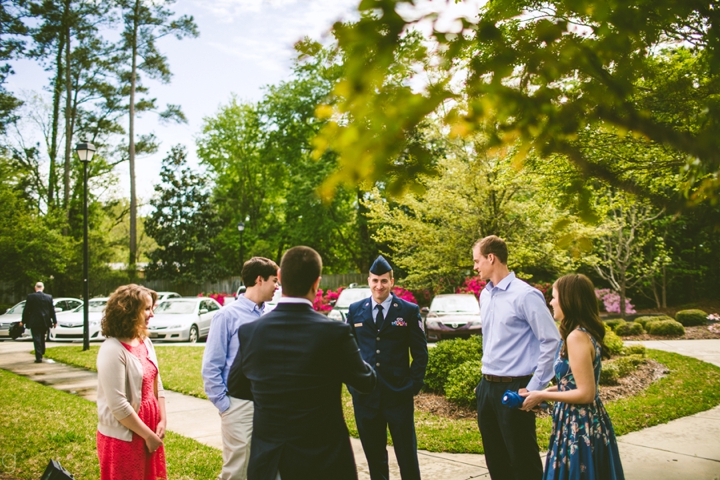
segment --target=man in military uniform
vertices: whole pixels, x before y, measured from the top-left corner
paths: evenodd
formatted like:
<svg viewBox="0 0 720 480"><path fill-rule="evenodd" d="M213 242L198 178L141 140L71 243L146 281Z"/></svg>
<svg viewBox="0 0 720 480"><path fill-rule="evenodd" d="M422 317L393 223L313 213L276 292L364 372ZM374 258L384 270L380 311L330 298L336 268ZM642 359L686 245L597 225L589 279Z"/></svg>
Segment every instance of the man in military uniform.
<svg viewBox="0 0 720 480"><path fill-rule="evenodd" d="M414 424L414 397L422 389L428 358L427 343L418 306L401 299L391 293L394 283L392 266L380 255L371 267L368 280L372 293L372 297L352 304L349 308L347 319L355 334L362 358L374 368L377 374L378 384L371 394L362 394L350 388L358 431L368 463L371 480L388 480L387 428L389 428L401 474L402 480L420 480L420 474L417 453L417 443Z"/></svg>

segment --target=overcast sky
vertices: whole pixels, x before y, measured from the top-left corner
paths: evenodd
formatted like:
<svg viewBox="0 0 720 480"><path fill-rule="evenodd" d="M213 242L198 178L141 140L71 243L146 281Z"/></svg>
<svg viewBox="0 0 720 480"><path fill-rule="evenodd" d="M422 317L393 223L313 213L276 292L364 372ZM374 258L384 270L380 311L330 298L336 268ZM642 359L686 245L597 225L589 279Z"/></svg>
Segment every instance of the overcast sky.
<svg viewBox="0 0 720 480"><path fill-rule="evenodd" d="M182 144L188 148L191 165L197 165L195 142L204 118L212 115L235 94L243 101L258 101L263 94L263 87L288 79L294 54L293 45L306 35L318 40L329 39L329 30L335 21L358 19L357 6L360 0L178 0L172 8L179 15L193 15L201 36L195 39L164 38L159 43L159 49L167 56L173 76L170 85L145 80L151 96L157 97L159 107L169 103L181 105L189 123L178 125L159 124L156 114L146 113L136 121L136 134L154 133L161 142L159 153L137 159L138 198L145 204L153 194L153 185L158 181L161 161L173 145ZM19 61L14 63L15 74L9 78L5 88L23 97L34 92L42 92L50 102L50 94L42 91L48 82L47 72L34 62ZM420 4L419 11L426 13L430 11L442 12L437 26L442 30L453 31L460 25L452 20L458 16L475 17L483 0L466 0L459 4L452 0L427 0ZM116 169L120 182L117 194L127 196L129 191L128 167L126 163Z"/></svg>

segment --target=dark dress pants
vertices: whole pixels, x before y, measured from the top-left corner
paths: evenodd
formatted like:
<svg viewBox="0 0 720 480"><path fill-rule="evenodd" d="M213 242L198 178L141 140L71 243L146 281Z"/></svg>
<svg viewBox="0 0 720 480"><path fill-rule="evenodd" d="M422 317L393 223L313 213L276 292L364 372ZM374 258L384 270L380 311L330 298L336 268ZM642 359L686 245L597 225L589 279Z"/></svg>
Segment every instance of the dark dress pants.
<svg viewBox="0 0 720 480"><path fill-rule="evenodd" d="M535 427L535 414L515 408L509 408L501 403L505 390L517 391L526 387L530 377L506 383L487 381L484 377L477 389L478 423L485 451L485 457L490 475L493 480L541 480L543 473L543 467L540 459Z"/></svg>
<svg viewBox="0 0 720 480"><path fill-rule="evenodd" d="M354 408L356 423L361 441L368 463L371 480L389 480L388 456L386 447L387 443L387 429L389 428L402 480L421 480L417 452L417 443L414 422L414 398L409 394L389 402L382 399L379 407L375 407L364 405L360 402L354 402Z"/></svg>
<svg viewBox="0 0 720 480"><path fill-rule="evenodd" d="M36 360L42 360L43 355L45 354L45 340L48 330L46 329L31 328L31 333L33 340L34 347Z"/></svg>

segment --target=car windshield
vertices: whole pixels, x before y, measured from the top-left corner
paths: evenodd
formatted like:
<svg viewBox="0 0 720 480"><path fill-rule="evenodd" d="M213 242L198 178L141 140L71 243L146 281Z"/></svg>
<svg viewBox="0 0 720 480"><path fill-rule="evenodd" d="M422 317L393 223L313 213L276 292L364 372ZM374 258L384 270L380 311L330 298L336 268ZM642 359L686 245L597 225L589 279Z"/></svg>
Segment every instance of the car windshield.
<svg viewBox="0 0 720 480"><path fill-rule="evenodd" d="M463 295L439 296L434 298L431 304L430 310L434 312L440 312L447 313L449 312L476 313L480 312L478 300L472 295Z"/></svg>
<svg viewBox="0 0 720 480"><path fill-rule="evenodd" d="M343 290L339 296L335 306L344 308L349 307L353 303L357 301L362 300L371 296L370 288L348 288Z"/></svg>
<svg viewBox="0 0 720 480"><path fill-rule="evenodd" d="M89 300L88 304L88 308L90 312L99 312L103 311L107 303L106 299L102 300ZM79 307L79 309L82 310L82 306Z"/></svg>
<svg viewBox="0 0 720 480"><path fill-rule="evenodd" d="M23 310L24 310L25 302L22 302L7 310L6 314L22 314Z"/></svg>
<svg viewBox="0 0 720 480"><path fill-rule="evenodd" d="M190 314L194 312L196 303L195 301L163 301L157 305L154 311L155 314Z"/></svg>

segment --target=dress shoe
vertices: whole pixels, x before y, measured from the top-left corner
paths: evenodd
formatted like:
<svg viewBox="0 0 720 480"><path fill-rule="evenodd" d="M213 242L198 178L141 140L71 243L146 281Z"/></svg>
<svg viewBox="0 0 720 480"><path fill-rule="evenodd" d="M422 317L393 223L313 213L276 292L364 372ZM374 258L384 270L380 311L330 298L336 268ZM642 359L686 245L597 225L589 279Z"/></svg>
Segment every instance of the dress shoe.
<svg viewBox="0 0 720 480"><path fill-rule="evenodd" d="M36 363L42 363L42 360L41 359L37 359L33 362Z"/></svg>

